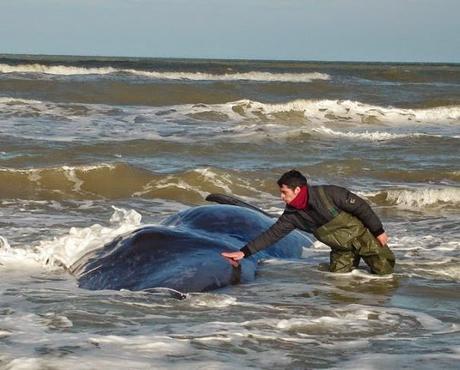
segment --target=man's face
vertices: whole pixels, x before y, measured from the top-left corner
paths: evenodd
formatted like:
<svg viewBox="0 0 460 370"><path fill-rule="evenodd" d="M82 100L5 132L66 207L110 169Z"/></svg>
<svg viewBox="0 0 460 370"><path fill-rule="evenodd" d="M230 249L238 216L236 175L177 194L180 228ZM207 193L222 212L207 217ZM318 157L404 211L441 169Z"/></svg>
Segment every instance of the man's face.
<svg viewBox="0 0 460 370"><path fill-rule="evenodd" d="M287 204L289 204L297 195L300 191L301 190L300 187L297 187L293 190L285 185L284 184L280 187L280 191L281 199Z"/></svg>

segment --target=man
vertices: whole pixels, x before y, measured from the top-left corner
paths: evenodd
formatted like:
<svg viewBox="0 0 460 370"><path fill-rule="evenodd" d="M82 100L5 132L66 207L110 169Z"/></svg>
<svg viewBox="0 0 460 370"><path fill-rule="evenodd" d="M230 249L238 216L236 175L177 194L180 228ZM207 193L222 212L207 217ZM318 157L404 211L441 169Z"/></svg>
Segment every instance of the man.
<svg viewBox="0 0 460 370"><path fill-rule="evenodd" d="M330 247L330 271L340 273L349 272L358 267L361 257L367 264L373 273L381 275L392 273L395 265L395 257L387 245L388 237L379 219L368 204L361 198L344 188L332 185L322 186L308 186L306 178L298 171L292 170L283 174L277 182L280 188L281 198L286 204L286 208L275 224L236 252L223 252L222 254L233 266L237 267L241 259L252 255L276 242L296 228L313 234L316 238Z"/></svg>

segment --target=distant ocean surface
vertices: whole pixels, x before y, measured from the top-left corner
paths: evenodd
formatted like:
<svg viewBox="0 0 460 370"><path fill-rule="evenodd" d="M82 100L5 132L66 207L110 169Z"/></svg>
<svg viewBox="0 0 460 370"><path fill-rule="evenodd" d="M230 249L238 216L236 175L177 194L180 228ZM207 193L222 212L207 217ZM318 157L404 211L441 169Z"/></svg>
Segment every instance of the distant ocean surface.
<svg viewBox="0 0 460 370"><path fill-rule="evenodd" d="M0 55L0 369L136 369L333 368L337 369L458 368L460 352L460 64L408 64L203 60ZM368 200L383 222L398 263L393 277L376 278L359 270L343 275L330 274L319 266L328 262L329 249L318 241L305 248L302 260L267 260L260 267L255 282L206 293L194 293L182 301L141 292L82 290L65 270L81 251L103 244L118 235L147 224L155 224L181 209L206 203L204 199L211 192L231 194L272 213L282 213L276 182L281 172L294 168L304 172L311 183L343 185Z"/></svg>

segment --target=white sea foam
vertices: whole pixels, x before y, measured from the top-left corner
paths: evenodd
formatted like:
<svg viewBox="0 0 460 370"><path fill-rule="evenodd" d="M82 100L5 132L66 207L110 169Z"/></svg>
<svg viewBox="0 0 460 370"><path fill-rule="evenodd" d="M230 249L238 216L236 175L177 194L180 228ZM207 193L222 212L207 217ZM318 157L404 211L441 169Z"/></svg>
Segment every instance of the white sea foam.
<svg viewBox="0 0 460 370"><path fill-rule="evenodd" d="M216 173L209 168L199 168L194 170L194 172L199 174L206 181L208 181L214 185L222 189L225 193L231 194L232 192L230 186L233 185L233 181L231 179L231 175L227 173L220 174L220 175Z"/></svg>
<svg viewBox="0 0 460 370"><path fill-rule="evenodd" d="M346 138L355 140L356 139L366 140L373 141L387 141L394 140L411 137L430 136L426 134L420 133L399 134L388 132L375 131L373 132L369 131L361 132L346 132L333 130L329 128L325 127L318 127L320 128L315 128L311 131L323 134L333 136ZM429 135L431 136L441 136L439 135Z"/></svg>
<svg viewBox="0 0 460 370"><path fill-rule="evenodd" d="M122 360L117 361L115 353L119 353L118 349L113 349L114 353L100 354L101 350L97 353L86 352L84 356L47 356L35 357L32 355L29 357L23 356L12 359L1 369L8 370L27 370L50 369L69 369L84 370L103 369L122 370L126 369L135 370L141 370L151 368L164 368L168 366L162 359L158 359L154 365L153 361L142 356L134 355L129 359L123 356ZM196 366L189 369L197 369L200 367ZM207 368L205 364L202 368Z"/></svg>
<svg viewBox="0 0 460 370"><path fill-rule="evenodd" d="M66 66L60 65L52 66L37 64L24 64L14 65L4 64L0 64L0 73L41 73L61 75L75 75L98 74L106 74L113 73L119 71L116 69L111 67L93 68L86 68L70 66Z"/></svg>
<svg viewBox="0 0 460 370"><path fill-rule="evenodd" d="M26 249L20 248L12 248L6 238L0 235L0 267L14 270L26 267L31 270L41 268L41 265L37 258L37 254L32 251Z"/></svg>
<svg viewBox="0 0 460 370"><path fill-rule="evenodd" d="M255 71L242 73L236 73L216 74L197 72L174 72L146 71L131 69L121 69L110 67L100 67L92 68L60 65L52 66L37 64L24 64L16 65L0 64L0 73L36 73L58 75L103 75L119 73L135 75L154 79L177 80L206 81L236 81L240 80L255 81L280 82L310 82L313 80L327 80L331 77L327 74L315 72L307 73L282 73L260 72Z"/></svg>
<svg viewBox="0 0 460 370"><path fill-rule="evenodd" d="M360 265L360 268L357 268L347 273L343 273L339 274L327 271L322 271L324 275L325 273L329 278L338 280L349 279L364 281L385 280L383 281L393 280L394 276L393 274L381 275L374 274L370 272L366 269ZM327 248L329 251L330 249L328 246Z"/></svg>
<svg viewBox="0 0 460 370"><path fill-rule="evenodd" d="M73 327L73 323L68 317L61 315L59 315L53 312L50 312L43 314L40 320L42 324L51 329L60 329Z"/></svg>
<svg viewBox="0 0 460 370"><path fill-rule="evenodd" d="M231 187L235 185L232 179L232 174L226 173L218 173L209 168L205 168L198 168L187 172L179 176L175 175L168 175L161 179L156 179L143 186L142 190L134 193L133 196L142 196L151 192L154 191L169 189L179 189L197 194L204 199L211 192L223 192L231 195L233 192ZM254 192L254 189L243 179L240 180L237 186ZM195 178L198 173L199 179Z"/></svg>
<svg viewBox="0 0 460 370"><path fill-rule="evenodd" d="M354 277L357 277L364 280L391 280L395 277L394 276L393 274L381 275L373 274L366 270L360 269L362 268L359 268L352 270L350 274Z"/></svg>
<svg viewBox="0 0 460 370"><path fill-rule="evenodd" d="M21 169L7 168L0 168L0 172L9 173L14 173L27 174L32 181L36 181L41 178L40 173L47 170L54 171L61 171L71 178L72 183L73 181L82 181L71 177L75 175L75 171L87 172L101 169L106 168L112 170L115 168L115 165L106 163L99 163L101 164L93 165L69 166L42 168Z"/></svg>
<svg viewBox="0 0 460 370"><path fill-rule="evenodd" d="M170 356L186 357L193 354L193 348L190 344L190 340L158 335L129 335L125 336L117 335L89 335L85 333L79 333L79 335L62 333L57 335L34 322L30 325L31 318L25 318L28 325L32 332L22 329L20 334L16 337L21 345L21 356L13 356L4 368L10 370L31 370L49 368L96 369L94 368L129 369L166 368L170 363ZM67 356L46 356L36 357L37 343L45 347L51 344L52 348L63 346L73 347L78 354ZM212 361L200 361L200 366L192 366L191 369L208 368ZM31 315L36 320L41 320L35 315ZM121 357L117 356L120 352L125 354ZM83 351L83 357L77 350ZM114 361L114 359L121 359L121 361Z"/></svg>
<svg viewBox="0 0 460 370"><path fill-rule="evenodd" d="M274 82L310 82L314 80L329 80L330 76L326 74L314 72L312 73L282 73L260 72L233 73L223 74L214 74L195 72L155 72L131 70L122 70L122 72L158 79L178 80L205 81L236 81L240 80L247 81Z"/></svg>
<svg viewBox="0 0 460 370"><path fill-rule="evenodd" d="M190 184L182 179L178 178L173 175L169 175L164 178L157 180L150 181L150 182L143 186L142 190L137 192L133 193L133 196L140 197L144 196L154 191L159 191L167 189L179 189L184 191L188 191L197 193L201 198L205 198L208 194L206 191L200 190L200 186L195 186Z"/></svg>
<svg viewBox="0 0 460 370"><path fill-rule="evenodd" d="M42 102L43 101L29 99L25 99L6 97L0 97L0 104L41 104Z"/></svg>
<svg viewBox="0 0 460 370"><path fill-rule="evenodd" d="M0 330L0 339L7 337L11 335L11 332L9 331L4 330Z"/></svg>
<svg viewBox="0 0 460 370"><path fill-rule="evenodd" d="M154 353L156 356L161 357L167 355L185 354L191 352L191 348L188 339L176 339L165 336L134 336L128 337L112 335L108 336L93 337L89 340L92 342L102 346L111 345L115 345L118 347L135 350L139 352L145 352Z"/></svg>
<svg viewBox="0 0 460 370"><path fill-rule="evenodd" d="M96 224L86 228L76 228L74 227L69 230L69 234L55 239L51 241L40 242L36 249L40 254L41 261L50 265L62 264L68 267L83 254L91 250L98 248L112 240L117 236L133 230L139 227L141 222L141 215L133 210L127 210L111 206L115 209L110 221L112 227L106 227Z"/></svg>
<svg viewBox="0 0 460 370"><path fill-rule="evenodd" d="M196 307L221 308L222 308L237 304L237 298L221 294L199 293L201 294L191 294L188 302L191 306Z"/></svg>
<svg viewBox="0 0 460 370"><path fill-rule="evenodd" d="M428 267L418 268L420 267L415 266L410 270L405 272L405 275L410 276L415 276L425 278L429 278L434 277L438 279L446 280L451 281L460 281L460 267L458 263L450 266L433 266L432 268Z"/></svg>
<svg viewBox="0 0 460 370"><path fill-rule="evenodd" d="M388 326L399 327L403 330L416 330L420 328L433 332L454 332L459 329L455 324L445 323L425 313L413 311L405 309L386 307L359 305L361 304L351 304L341 308L335 309L332 315L328 315L317 317L295 317L269 323L280 330L313 335L319 332L333 333L337 335L348 333L352 330L355 332L376 332L385 335Z"/></svg>
<svg viewBox="0 0 460 370"><path fill-rule="evenodd" d="M114 239L115 237L133 230L139 227L141 223L141 215L133 210L127 210L119 208L113 206L114 212L110 220L111 225L107 227L97 224L84 228L80 228L72 227L67 234L50 240L40 241L37 246L30 248L10 247L7 240L0 236L0 264L5 267L14 268L18 266L29 265L36 267L46 267L54 270L60 266L70 267L81 255L89 251L100 247Z"/></svg>

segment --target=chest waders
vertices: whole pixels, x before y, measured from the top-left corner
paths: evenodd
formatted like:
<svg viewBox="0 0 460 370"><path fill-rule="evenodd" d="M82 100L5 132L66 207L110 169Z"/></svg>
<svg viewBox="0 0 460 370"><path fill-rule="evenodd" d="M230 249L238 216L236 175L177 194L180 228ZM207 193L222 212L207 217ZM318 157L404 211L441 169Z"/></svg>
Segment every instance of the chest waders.
<svg viewBox="0 0 460 370"><path fill-rule="evenodd" d="M362 257L373 273L381 275L392 273L395 265L395 259L394 255L387 245L383 246L362 223L359 219L346 212L342 211L335 207L325 193L323 188L319 187L319 192L321 200L327 208L333 219L324 225L318 228L314 233L315 237L322 242L331 247L330 260L330 271L342 273L349 272L354 268L358 267L360 259Z"/></svg>

